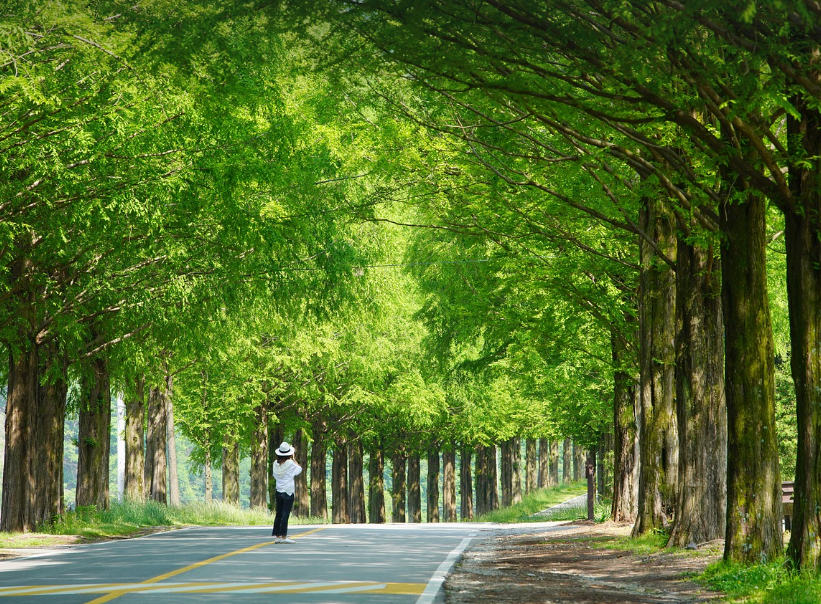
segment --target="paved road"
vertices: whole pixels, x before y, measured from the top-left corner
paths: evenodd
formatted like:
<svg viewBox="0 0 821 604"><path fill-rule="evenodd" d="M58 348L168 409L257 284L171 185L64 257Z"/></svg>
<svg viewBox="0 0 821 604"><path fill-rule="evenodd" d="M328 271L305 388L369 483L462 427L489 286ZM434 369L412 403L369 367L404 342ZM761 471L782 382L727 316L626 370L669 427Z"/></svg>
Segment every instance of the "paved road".
<svg viewBox="0 0 821 604"><path fill-rule="evenodd" d="M296 544L273 544L267 527L230 527L182 529L135 539L85 545L32 557L0 562L0 601L24 604L99 604L115 601L119 604L257 603L292 604L427 604L441 601L437 593L445 575L463 550L483 531L498 530L490 525L466 524L292 526L290 532Z"/></svg>

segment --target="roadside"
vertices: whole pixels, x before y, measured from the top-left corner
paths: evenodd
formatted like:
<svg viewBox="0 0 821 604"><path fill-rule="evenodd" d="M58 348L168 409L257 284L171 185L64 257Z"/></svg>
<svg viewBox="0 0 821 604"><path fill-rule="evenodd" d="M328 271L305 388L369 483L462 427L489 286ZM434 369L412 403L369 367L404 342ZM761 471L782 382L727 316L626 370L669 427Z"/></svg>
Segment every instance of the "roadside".
<svg viewBox="0 0 821 604"><path fill-rule="evenodd" d="M713 544L695 552L685 550L638 553L617 549L620 539L629 535L631 526L609 522L598 524L578 522L557 524L571 529L560 533L537 531L532 533L489 537L470 548L445 582L446 604L483 604L490 601L499 604L527 604L531 603L568 604L682 604L710 601L720 596L685 578L703 572L707 565L720 559L720 545Z"/></svg>

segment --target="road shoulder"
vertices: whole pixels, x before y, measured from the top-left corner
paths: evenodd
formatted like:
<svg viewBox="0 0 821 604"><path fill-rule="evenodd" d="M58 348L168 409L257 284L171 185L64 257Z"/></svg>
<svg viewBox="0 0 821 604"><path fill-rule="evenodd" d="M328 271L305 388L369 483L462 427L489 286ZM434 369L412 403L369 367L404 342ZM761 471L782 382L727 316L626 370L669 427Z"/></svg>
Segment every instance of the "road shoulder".
<svg viewBox="0 0 821 604"><path fill-rule="evenodd" d="M566 524L561 532L538 529L533 532L490 536L474 543L453 570L445 584L447 604L477 604L491 601L500 604L524 604L530 602L549 602L553 604L625 604L680 604L710 601L720 596L685 578L702 571L710 563L721 556L717 549L697 552L666 552L644 555L602 547L618 537L629 534L630 526L611 523L601 525Z"/></svg>

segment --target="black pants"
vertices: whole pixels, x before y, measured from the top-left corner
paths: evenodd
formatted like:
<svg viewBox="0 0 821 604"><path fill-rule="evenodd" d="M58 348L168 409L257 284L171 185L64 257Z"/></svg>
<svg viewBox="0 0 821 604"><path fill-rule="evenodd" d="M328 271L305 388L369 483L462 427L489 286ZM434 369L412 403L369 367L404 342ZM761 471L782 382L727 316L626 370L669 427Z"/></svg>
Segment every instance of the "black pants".
<svg viewBox="0 0 821 604"><path fill-rule="evenodd" d="M272 535L286 538L287 534L289 517L294 503L294 495L276 491L276 512Z"/></svg>

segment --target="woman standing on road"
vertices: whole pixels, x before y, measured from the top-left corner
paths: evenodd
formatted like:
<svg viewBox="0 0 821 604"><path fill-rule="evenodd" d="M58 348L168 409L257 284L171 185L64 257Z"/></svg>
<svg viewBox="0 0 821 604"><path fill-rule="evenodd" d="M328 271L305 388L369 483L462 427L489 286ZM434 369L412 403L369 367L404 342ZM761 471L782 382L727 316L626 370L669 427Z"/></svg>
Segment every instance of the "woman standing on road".
<svg viewBox="0 0 821 604"><path fill-rule="evenodd" d="M294 459L295 449L286 442L282 442L280 446L275 452L277 459L273 465L272 473L276 481L276 512L272 535L276 538L275 543L296 543L287 537L288 522L291 510L293 506L295 485L294 478L302 472L302 468Z"/></svg>

